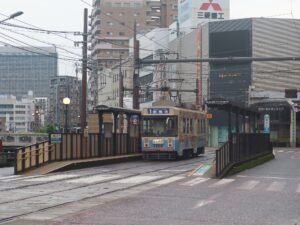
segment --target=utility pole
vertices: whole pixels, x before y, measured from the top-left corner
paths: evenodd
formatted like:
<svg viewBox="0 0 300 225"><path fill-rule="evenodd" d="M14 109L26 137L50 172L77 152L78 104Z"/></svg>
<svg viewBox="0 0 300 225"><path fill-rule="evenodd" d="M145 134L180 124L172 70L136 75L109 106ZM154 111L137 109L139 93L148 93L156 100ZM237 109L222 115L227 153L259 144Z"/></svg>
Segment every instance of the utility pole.
<svg viewBox="0 0 300 225"><path fill-rule="evenodd" d="M123 76L122 71L122 57L120 54L120 59L119 74L119 107L123 108L125 106L123 106L124 90Z"/></svg>
<svg viewBox="0 0 300 225"><path fill-rule="evenodd" d="M139 109L139 87L138 83L139 73L139 42L136 38L137 34L136 27L136 20L134 23L134 60L133 62L134 66L133 83L133 109Z"/></svg>
<svg viewBox="0 0 300 225"><path fill-rule="evenodd" d="M87 31L88 25L88 10L86 7L84 10L84 18L83 37L83 49L82 68L82 96L81 115L81 131L83 134L85 127L86 129L86 114L87 108L86 110L87 100L87 43L88 29Z"/></svg>
<svg viewBox="0 0 300 225"><path fill-rule="evenodd" d="M161 13L161 25L160 23L161 28L166 28L167 26L167 5L165 1L166 0L161 0L161 11L160 9Z"/></svg>

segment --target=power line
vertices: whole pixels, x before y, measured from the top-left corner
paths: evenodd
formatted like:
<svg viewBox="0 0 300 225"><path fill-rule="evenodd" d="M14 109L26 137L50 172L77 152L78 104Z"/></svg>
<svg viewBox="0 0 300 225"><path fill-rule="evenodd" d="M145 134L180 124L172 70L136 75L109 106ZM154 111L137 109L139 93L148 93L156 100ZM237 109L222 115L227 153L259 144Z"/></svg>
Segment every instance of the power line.
<svg viewBox="0 0 300 225"><path fill-rule="evenodd" d="M14 48L28 52L39 55L50 57L63 60L70 61L76 61L76 62L80 60L68 59L57 57L56 54L55 56L53 52L53 54L45 54L38 52L33 51L29 49L13 45L3 41L0 41L0 43L5 44L3 45L7 45ZM7 38L2 37L5 39L7 39ZM8 39L10 42L11 40ZM16 43L13 41L12 41L12 42Z"/></svg>
<svg viewBox="0 0 300 225"><path fill-rule="evenodd" d="M26 25L39 29L43 29L39 27L28 23L18 19L14 18L14 20L15 20ZM65 37L61 35L55 33L53 34L61 38L65 39L69 41L72 41L74 44L74 40L71 39L67 37ZM8 16L2 13L0 13L0 15L7 17L8 17Z"/></svg>
<svg viewBox="0 0 300 225"><path fill-rule="evenodd" d="M41 33L53 34L56 33L69 34L76 35L81 33L77 31L63 31L49 30L38 28L34 28L22 26L10 23L8 23L4 22L6 23L1 23L1 25L13 27L24 29L28 30L37 31Z"/></svg>
<svg viewBox="0 0 300 225"><path fill-rule="evenodd" d="M5 30L16 34L21 35L30 39L37 41L41 43L46 44L53 46L54 46L59 49L69 53L77 56L82 56L78 54L77 54L62 47L53 43L48 42L40 40L31 36L29 36L25 34L21 33L5 28L0 27L0 29L4 29Z"/></svg>

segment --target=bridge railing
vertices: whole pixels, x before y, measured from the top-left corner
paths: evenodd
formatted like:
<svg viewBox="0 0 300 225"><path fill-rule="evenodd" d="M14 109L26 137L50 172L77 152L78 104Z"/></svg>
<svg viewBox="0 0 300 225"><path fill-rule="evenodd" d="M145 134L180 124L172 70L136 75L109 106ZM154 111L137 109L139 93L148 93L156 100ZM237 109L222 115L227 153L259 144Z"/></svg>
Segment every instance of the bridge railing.
<svg viewBox="0 0 300 225"><path fill-rule="evenodd" d="M105 136L105 134L90 134L86 137L80 133L71 133L69 134L61 134L61 142L56 144L52 144L48 141L20 148L16 151L15 162L15 175L31 169L36 168L50 162L92 158L113 156L138 153L140 152L139 136L119 133L114 136Z"/></svg>
<svg viewBox="0 0 300 225"><path fill-rule="evenodd" d="M240 134L232 134L228 141L216 151L216 177L220 177L224 176L229 169L236 164L259 156L264 154L271 153L273 149L272 150L272 145L270 141L270 134L253 133L249 134L250 133L242 133Z"/></svg>

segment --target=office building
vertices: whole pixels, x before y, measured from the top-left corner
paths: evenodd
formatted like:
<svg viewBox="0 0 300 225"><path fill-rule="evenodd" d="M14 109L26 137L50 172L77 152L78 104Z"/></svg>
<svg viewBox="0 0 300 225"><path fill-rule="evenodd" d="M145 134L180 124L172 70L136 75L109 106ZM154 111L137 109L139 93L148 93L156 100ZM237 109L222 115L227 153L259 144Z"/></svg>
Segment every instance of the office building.
<svg viewBox="0 0 300 225"><path fill-rule="evenodd" d="M28 91L32 91L35 97L49 97L49 86L51 78L56 77L58 72L57 59L57 53L55 48L51 47L24 47L20 48L8 47L0 47L0 95L12 95L18 98L24 96L22 95L27 95Z"/></svg>

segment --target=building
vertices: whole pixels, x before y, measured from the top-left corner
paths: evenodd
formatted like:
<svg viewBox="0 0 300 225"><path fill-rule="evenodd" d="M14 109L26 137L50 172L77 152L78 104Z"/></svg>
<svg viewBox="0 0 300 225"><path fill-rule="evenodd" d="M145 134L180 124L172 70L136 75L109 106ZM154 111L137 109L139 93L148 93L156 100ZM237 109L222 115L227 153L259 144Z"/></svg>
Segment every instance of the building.
<svg viewBox="0 0 300 225"><path fill-rule="evenodd" d="M0 117L0 132L3 132L1 133L6 132L6 118L4 117Z"/></svg>
<svg viewBox="0 0 300 225"><path fill-rule="evenodd" d="M285 102L284 110L291 110L291 107L287 106L285 95L285 89L294 89L298 90L300 84L300 80L298 76L300 65L300 61L269 61L271 62L219 63L199 63L195 64L185 63L169 64L168 74L177 73L177 79L183 79L181 89L191 89L198 86L199 93L198 96L187 93L181 93L182 102L190 102L204 106L206 100L220 98L229 100L234 103L246 107L256 104L261 109L265 103L267 105L263 108L269 109L269 105L276 104L275 100ZM290 57L297 56L300 49L300 41L297 27L300 27L300 20L294 19L259 18L213 21L199 25L197 29L170 42L169 49L179 53L179 58L199 58L248 57ZM279 115L280 113L272 113L271 118L271 136L272 140L284 139L286 140L290 137L292 122L292 117L286 115L291 114L284 111L285 114L278 118L272 118L272 115ZM221 113L213 112L213 118L210 122L211 128L211 135L214 139L210 143L224 143L224 137L227 137L227 119L221 117ZM294 130L299 129L298 124ZM276 122L273 127L272 121ZM269 110L261 111L267 113Z"/></svg>
<svg viewBox="0 0 300 225"><path fill-rule="evenodd" d="M57 59L58 56L55 47L24 47L20 48L8 47L0 47L0 95L12 95L18 98L24 96L22 95L27 95L28 91L33 91L34 97L49 97L49 88L50 80L56 76L58 72Z"/></svg>
<svg viewBox="0 0 300 225"><path fill-rule="evenodd" d="M133 37L134 22L136 21L137 31L139 33L146 33L157 27L167 27L175 21L177 20L177 0L163 0L159 1L149 0L102 0L104 1L94 0L93 5L93 9L91 18L91 56L95 67L111 66L112 65L119 61L120 55L124 59L128 57L129 49L129 39Z"/></svg>
<svg viewBox="0 0 300 225"><path fill-rule="evenodd" d="M50 107L49 116L49 122L56 125L57 129L61 130L65 127L66 115L66 105L63 104L63 99L66 97L70 98L70 104L67 106L68 108L67 112L68 116L68 128L74 127L78 127L80 123L81 96L81 81L78 81L76 77L68 76L58 76L55 78L51 79L50 88L50 94L49 109Z"/></svg>
<svg viewBox="0 0 300 225"><path fill-rule="evenodd" d="M35 102L31 92L31 94L18 100L15 96L1 95L0 98L0 115L1 121L6 125L2 124L2 130L5 126L4 132L28 132L34 130L34 116Z"/></svg>

